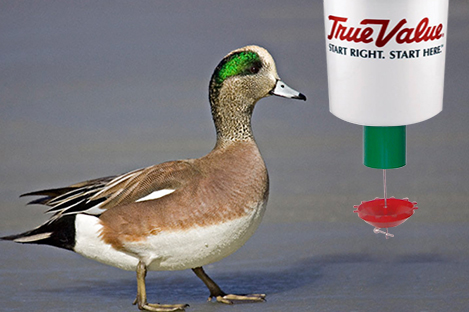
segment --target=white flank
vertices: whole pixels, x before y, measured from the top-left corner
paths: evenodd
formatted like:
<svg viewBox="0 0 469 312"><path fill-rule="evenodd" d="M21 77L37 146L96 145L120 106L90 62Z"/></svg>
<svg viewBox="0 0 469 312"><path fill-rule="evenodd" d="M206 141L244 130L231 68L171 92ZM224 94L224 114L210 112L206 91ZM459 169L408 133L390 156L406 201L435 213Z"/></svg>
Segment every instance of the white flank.
<svg viewBox="0 0 469 312"><path fill-rule="evenodd" d="M138 259L130 255L115 249L109 244L106 244L100 237L102 226L98 218L90 215L78 214L76 217L75 225L76 233L76 243L74 249L74 251L86 257L97 261L103 263L120 268L125 270L134 271L138 263Z"/></svg>
<svg viewBox="0 0 469 312"><path fill-rule="evenodd" d="M151 193L135 201L138 202L139 202L151 200L163 197L172 193L176 190L174 189L163 189Z"/></svg>
<svg viewBox="0 0 469 312"><path fill-rule="evenodd" d="M218 261L231 254L245 244L259 226L265 210L265 203L260 203L246 209L248 213L243 217L222 223L204 227L196 226L188 230L172 231L164 231L155 235L151 235L139 241L129 242L124 245L126 252L117 251L110 245L105 243L100 237L102 226L98 218L93 216L81 214L77 215L75 224L76 228L76 244L74 250L78 253L90 259L126 270L135 270L140 258L147 266L148 270L158 271L169 270L182 270L201 266Z"/></svg>
<svg viewBox="0 0 469 312"><path fill-rule="evenodd" d="M243 246L256 230L261 221L265 208L265 203L250 208L250 213L240 218L214 225L203 227L197 226L187 230L181 231L165 231L155 235L148 236L145 240L126 243L125 248L130 252L136 255L145 262L149 270L157 271L164 270L182 270L206 265L220 260L231 254Z"/></svg>

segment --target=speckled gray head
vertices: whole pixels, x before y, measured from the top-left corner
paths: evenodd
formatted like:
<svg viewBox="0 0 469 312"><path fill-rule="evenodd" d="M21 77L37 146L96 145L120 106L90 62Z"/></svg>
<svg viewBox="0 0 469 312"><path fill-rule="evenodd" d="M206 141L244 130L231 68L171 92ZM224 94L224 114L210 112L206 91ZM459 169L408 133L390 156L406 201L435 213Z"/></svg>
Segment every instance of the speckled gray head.
<svg viewBox="0 0 469 312"><path fill-rule="evenodd" d="M289 87L278 76L274 60L267 50L258 46L251 45L233 51L223 58L216 68L210 81L209 92L210 104L219 142L247 140L253 138L251 128L251 117L254 106L260 99L272 95L288 98L306 100L305 96L299 92Z"/></svg>

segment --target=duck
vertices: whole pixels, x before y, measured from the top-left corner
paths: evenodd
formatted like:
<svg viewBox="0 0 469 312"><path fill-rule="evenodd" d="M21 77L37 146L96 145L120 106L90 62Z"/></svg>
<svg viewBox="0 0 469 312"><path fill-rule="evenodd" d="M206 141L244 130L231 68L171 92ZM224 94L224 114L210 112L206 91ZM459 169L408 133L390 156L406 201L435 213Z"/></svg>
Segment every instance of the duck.
<svg viewBox="0 0 469 312"><path fill-rule="evenodd" d="M64 187L30 192L20 196L40 196L27 204L38 204L47 206L50 217L45 223L31 230L18 234L2 237L2 239L25 244L38 244L49 245L72 251L93 260L125 270L136 272L137 284L137 296L133 303L141 310L162 312L184 311L188 304L169 304L147 303L145 279L148 271L192 270L210 291L209 301L213 299L220 303L231 304L237 302L265 302L265 294L242 295L226 293L208 276L203 267L227 257L246 243L259 226L265 211L269 193L269 179L267 169L252 133L251 120L254 107L260 99L271 96L278 96L290 99L306 100L305 95L291 88L279 78L274 60L267 50L254 44L231 51L221 60L213 72L209 85L209 100L216 133L216 142L214 148L202 158L170 161L118 175L89 180Z"/></svg>

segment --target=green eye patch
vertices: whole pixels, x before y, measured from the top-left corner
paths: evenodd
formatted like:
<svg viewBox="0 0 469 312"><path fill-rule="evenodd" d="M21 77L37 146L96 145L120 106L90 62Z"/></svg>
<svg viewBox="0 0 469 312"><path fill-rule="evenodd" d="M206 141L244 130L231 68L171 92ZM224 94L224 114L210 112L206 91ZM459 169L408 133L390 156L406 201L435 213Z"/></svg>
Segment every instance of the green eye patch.
<svg viewBox="0 0 469 312"><path fill-rule="evenodd" d="M257 53L252 52L248 51L243 51L241 52L233 53L221 61L215 70L213 78L217 84L220 84L228 78L234 76L239 75L243 75L254 74L258 72L262 66L260 59Z"/></svg>

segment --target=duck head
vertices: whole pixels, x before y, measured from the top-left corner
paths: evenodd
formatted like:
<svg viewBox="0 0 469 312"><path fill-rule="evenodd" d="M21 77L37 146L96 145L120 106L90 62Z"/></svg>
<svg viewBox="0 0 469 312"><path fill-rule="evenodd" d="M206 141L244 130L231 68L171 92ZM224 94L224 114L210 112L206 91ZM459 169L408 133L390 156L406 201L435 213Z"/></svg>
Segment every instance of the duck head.
<svg viewBox="0 0 469 312"><path fill-rule="evenodd" d="M293 99L306 100L306 97L301 93L291 88L282 81L278 76L274 60L267 50L258 46L251 45L233 51L223 58L216 68L211 78L209 89L209 96L213 117L217 131L218 139L227 138L231 140L240 140L252 138L251 127L250 121L255 104L262 98L272 95Z"/></svg>

